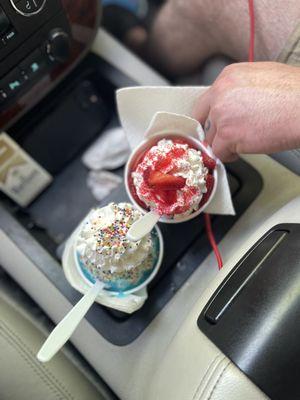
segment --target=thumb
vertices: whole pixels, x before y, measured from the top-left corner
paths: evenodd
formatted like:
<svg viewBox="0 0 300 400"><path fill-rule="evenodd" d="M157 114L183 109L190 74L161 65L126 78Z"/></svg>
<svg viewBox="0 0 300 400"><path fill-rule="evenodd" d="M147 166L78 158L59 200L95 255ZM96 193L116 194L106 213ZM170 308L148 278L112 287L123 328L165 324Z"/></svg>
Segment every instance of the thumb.
<svg viewBox="0 0 300 400"><path fill-rule="evenodd" d="M212 150L215 156L224 162L232 162L238 159L238 155L232 149L228 141L224 140L217 132L214 138L212 145Z"/></svg>
<svg viewBox="0 0 300 400"><path fill-rule="evenodd" d="M210 109L211 93L211 89L208 89L198 98L194 106L192 113L193 118L194 118L200 122L203 127L209 114Z"/></svg>

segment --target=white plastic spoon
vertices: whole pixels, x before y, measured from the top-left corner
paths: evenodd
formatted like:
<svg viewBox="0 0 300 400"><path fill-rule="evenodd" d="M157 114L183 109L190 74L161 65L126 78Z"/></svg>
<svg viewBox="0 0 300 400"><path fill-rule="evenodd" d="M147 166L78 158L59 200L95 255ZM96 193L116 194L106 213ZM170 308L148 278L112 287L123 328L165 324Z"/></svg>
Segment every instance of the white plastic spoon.
<svg viewBox="0 0 300 400"><path fill-rule="evenodd" d="M151 231L154 227L158 221L160 217L160 215L154 211L151 211L144 215L138 220L132 224L127 233L127 239L131 241L137 241L141 239L146 235L151 232Z"/></svg>
<svg viewBox="0 0 300 400"><path fill-rule="evenodd" d="M50 361L53 356L58 352L69 339L78 325L89 309L94 302L99 293L103 287L103 283L97 281L94 285L81 299L73 308L59 323L54 329L49 336L41 348L37 355L38 360L42 362Z"/></svg>

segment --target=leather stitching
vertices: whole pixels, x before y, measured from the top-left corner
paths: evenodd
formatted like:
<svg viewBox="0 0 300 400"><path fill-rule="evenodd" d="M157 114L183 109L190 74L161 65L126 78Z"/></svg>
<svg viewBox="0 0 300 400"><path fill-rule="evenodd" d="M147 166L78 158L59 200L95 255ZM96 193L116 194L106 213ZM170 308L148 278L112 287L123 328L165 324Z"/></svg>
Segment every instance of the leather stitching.
<svg viewBox="0 0 300 400"><path fill-rule="evenodd" d="M70 396L71 400L75 400L74 396L73 396L63 384L62 382L58 380L58 379L46 365L44 363L43 365L36 362L36 355L15 331L10 327L3 321L0 322L6 327L6 328L15 338L17 340L20 342L18 347L22 347L20 345L22 345L33 359L31 360L35 366L39 368L43 374L43 370L46 370L47 374L46 376L50 375L57 385L61 387L61 388L66 394Z"/></svg>
<svg viewBox="0 0 300 400"><path fill-rule="evenodd" d="M207 368L196 390L193 396L192 400L196 400L194 399L199 398L199 393L201 397L200 391L201 389L201 393L203 392L201 386L209 372L209 371L213 366L218 358L223 355L220 353L218 353L215 357L210 363ZM219 363L218 361L217 365Z"/></svg>
<svg viewBox="0 0 300 400"><path fill-rule="evenodd" d="M209 395L207 399L207 400L211 400L213 394L216 388L220 381L226 370L229 366L231 362L228 360L227 364L224 366L218 378Z"/></svg>
<svg viewBox="0 0 300 400"><path fill-rule="evenodd" d="M15 348L19 354L25 361L37 374L48 387L53 391L54 387L58 395L60 394L59 400L66 400L67 397L70 400L75 400L74 396L69 392L66 388L47 367L44 364L43 367L39 366L35 360L35 355L31 349L27 345L19 336L16 332L11 329L4 321L0 321L3 326L3 332L0 331L1 336L5 338L9 342L9 341L16 346ZM8 338L4 337L3 333L6 331ZM43 370L43 368L46 372L46 375Z"/></svg>
<svg viewBox="0 0 300 400"><path fill-rule="evenodd" d="M32 369L34 373L38 376L45 385L55 397L55 398L59 400L63 400L63 399L60 394L57 390L52 384L51 386L51 382L47 381L44 376L41 375L37 369L33 366L31 362L27 357L22 350L17 347L16 348L16 344L10 337L6 337L6 333L0 331L0 335L6 342L6 343L10 344L13 348L19 355L24 361L30 369Z"/></svg>
<svg viewBox="0 0 300 400"><path fill-rule="evenodd" d="M30 361L31 361L35 368L38 369L42 376L46 376L49 380L50 382L49 376L50 374L50 376L54 382L52 382L53 386L55 383L58 387L59 388L57 389L62 391L64 395L67 395L70 399L71 400L75 400L74 396L73 396L63 384L62 382L57 379L57 378L46 365L41 365L36 362L36 356L33 352L17 333L3 321L1 321L4 326L6 327L7 331L15 337L15 339L19 341L19 343L14 342L17 346L18 344L21 349L21 350L26 349L27 353L30 353L26 355L30 357L32 357ZM44 369L47 373L48 374L44 374Z"/></svg>
<svg viewBox="0 0 300 400"><path fill-rule="evenodd" d="M209 375L207 380L204 384L200 393L199 394L198 400L202 398L203 398L204 395L206 390L211 386L211 382L214 378L216 374L216 371L218 371L220 366L224 360L225 358L224 354L223 357L220 358L214 366Z"/></svg>

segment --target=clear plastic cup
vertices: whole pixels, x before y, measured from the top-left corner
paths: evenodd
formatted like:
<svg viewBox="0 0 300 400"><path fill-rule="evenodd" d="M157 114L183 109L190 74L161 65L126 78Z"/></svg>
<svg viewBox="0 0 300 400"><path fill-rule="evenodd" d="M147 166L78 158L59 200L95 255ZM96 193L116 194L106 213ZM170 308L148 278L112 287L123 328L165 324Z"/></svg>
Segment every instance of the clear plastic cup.
<svg viewBox="0 0 300 400"><path fill-rule="evenodd" d="M148 150L154 145L161 139L168 138L172 139L173 137L180 138L187 141L191 143L198 149L206 153L210 158L211 156L206 147L200 141L193 137L185 135L175 134L162 134L154 135L140 143L132 152L126 164L124 175L124 179L126 191L128 196L130 200L136 208L144 214L151 210L140 205L133 194L132 194L130 181L131 179L131 174L134 168L145 153ZM218 177L217 168L215 168L213 172L214 180L214 186L212 190L211 194L208 200L197 210L190 214L180 217L178 214L176 218L171 218L163 215L160 217L159 222L167 223L172 224L177 223L181 223L192 219L198 216L208 205L211 201L215 194L217 185Z"/></svg>

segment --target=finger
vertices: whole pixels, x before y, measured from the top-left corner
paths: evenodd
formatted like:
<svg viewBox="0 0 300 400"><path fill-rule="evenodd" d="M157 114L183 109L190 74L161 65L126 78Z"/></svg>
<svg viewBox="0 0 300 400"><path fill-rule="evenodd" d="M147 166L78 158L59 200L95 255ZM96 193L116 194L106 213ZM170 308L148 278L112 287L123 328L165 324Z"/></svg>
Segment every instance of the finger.
<svg viewBox="0 0 300 400"><path fill-rule="evenodd" d="M211 94L211 90L209 89L208 89L199 97L193 109L192 114L193 118L194 118L199 121L202 125L204 125L209 113L210 109Z"/></svg>
<svg viewBox="0 0 300 400"><path fill-rule="evenodd" d="M217 130L214 121L211 116L211 114L210 112L204 124L205 140L211 147L212 144Z"/></svg>
<svg viewBox="0 0 300 400"><path fill-rule="evenodd" d="M219 137L217 132L212 143L212 148L214 155L222 161L225 162L230 162L234 161L238 159L238 155L232 149L228 141L227 141Z"/></svg>

